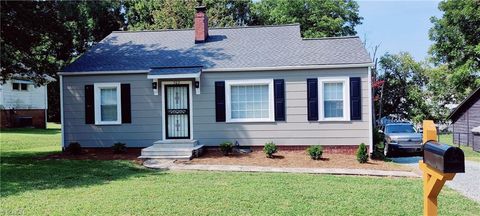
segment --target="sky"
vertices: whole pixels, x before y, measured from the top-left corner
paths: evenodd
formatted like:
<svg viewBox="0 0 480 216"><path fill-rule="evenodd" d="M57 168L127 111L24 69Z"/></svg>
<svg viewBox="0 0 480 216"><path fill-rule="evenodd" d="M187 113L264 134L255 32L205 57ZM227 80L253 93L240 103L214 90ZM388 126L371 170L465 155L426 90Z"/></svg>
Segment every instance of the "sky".
<svg viewBox="0 0 480 216"><path fill-rule="evenodd" d="M424 60L428 55L428 49L432 43L429 39L428 32L432 25L429 18L433 16L442 17L442 12L438 10L438 1L429 0L421 1L385 1L359 0L359 14L364 18L361 25L356 27L357 35L364 41L366 41L366 46L369 52L373 54L374 45L381 44L377 52L377 58L387 52L393 54L403 51L411 53L416 60Z"/></svg>

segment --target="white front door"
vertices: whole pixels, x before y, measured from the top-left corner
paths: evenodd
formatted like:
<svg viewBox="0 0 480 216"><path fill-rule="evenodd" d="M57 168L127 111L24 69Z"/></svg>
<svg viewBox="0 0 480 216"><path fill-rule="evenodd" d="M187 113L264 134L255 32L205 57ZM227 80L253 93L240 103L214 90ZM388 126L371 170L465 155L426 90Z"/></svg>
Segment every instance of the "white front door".
<svg viewBox="0 0 480 216"><path fill-rule="evenodd" d="M190 84L174 83L170 84L168 83L163 85L164 97L164 109L165 139L190 139L191 137L190 126L191 128L191 113L190 96L191 98L190 89Z"/></svg>

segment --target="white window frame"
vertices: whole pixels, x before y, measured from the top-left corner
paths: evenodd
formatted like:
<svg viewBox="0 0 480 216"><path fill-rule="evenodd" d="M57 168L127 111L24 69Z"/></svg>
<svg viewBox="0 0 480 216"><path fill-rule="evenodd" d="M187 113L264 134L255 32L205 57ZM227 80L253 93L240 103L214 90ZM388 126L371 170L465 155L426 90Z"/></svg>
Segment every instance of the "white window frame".
<svg viewBox="0 0 480 216"><path fill-rule="evenodd" d="M318 81L319 111L319 121L350 121L350 94L349 77L320 77L319 76ZM331 117L325 118L324 101L323 94L324 84L327 83L341 83L339 82L343 83L343 117Z"/></svg>
<svg viewBox="0 0 480 216"><path fill-rule="evenodd" d="M94 83L94 89L95 119L95 124L98 125L117 125L122 123L121 114L121 84L119 83ZM101 97L100 90L103 88L116 88L117 90L117 121L102 121L101 118Z"/></svg>
<svg viewBox="0 0 480 216"><path fill-rule="evenodd" d="M273 79L257 79L253 80L225 80L225 91L226 113L226 122L232 122L230 123L241 122L274 122L274 98ZM269 89L269 118L252 118L236 119L232 119L231 114L231 86L252 85L256 84L267 84Z"/></svg>

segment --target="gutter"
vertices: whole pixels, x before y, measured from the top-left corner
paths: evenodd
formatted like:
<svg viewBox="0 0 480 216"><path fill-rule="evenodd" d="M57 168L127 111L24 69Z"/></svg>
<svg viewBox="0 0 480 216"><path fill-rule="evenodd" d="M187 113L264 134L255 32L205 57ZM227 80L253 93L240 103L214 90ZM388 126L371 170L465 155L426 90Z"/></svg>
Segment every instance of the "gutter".
<svg viewBox="0 0 480 216"><path fill-rule="evenodd" d="M358 64L343 64L321 65L313 65L291 66L285 66L263 67L254 67L232 68L219 68L203 69L202 72L246 72L267 71L271 71L294 70L301 70L324 69L332 69L349 68L353 68L372 67L374 63L360 63ZM148 73L150 70L127 70L125 71L96 71L74 72L58 72L58 75L63 75L67 76L74 75L100 75L107 74L105 75L112 74L139 74Z"/></svg>
<svg viewBox="0 0 480 216"><path fill-rule="evenodd" d="M286 66L264 67L255 67L233 68L221 68L203 69L202 73L203 72L231 72L236 71L240 72L257 71L267 71L288 70L298 70L319 69L326 69L345 68L349 68L370 67L374 65L371 63L362 63L360 64L344 64L322 65L313 65L291 66Z"/></svg>

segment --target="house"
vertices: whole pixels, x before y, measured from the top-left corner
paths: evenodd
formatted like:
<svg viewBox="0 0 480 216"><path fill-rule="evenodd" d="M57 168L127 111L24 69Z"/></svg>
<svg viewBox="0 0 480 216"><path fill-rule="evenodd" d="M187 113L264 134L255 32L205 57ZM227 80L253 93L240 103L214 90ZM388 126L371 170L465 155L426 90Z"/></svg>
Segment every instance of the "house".
<svg viewBox="0 0 480 216"><path fill-rule="evenodd" d="M31 80L24 76L16 74L0 83L0 107L1 115L0 128L30 127L41 128L46 128L48 103L47 100L47 86L48 83L56 80L49 76L45 76L47 84L38 86Z"/></svg>
<svg viewBox="0 0 480 216"><path fill-rule="evenodd" d="M128 147L146 148L142 150L142 157L190 157L193 149L218 146L221 142L230 141L241 146L263 146L265 142L272 141L282 148L303 148L310 145L323 145L327 151L354 152L361 142L372 146L372 131L370 77L371 60L359 37L341 37L310 39L301 39L299 24L257 27L209 28L205 7L196 7L194 29L173 30L113 32L59 73L61 82L62 132L63 148L76 141L85 147L109 147L116 142L126 143Z"/></svg>
<svg viewBox="0 0 480 216"><path fill-rule="evenodd" d="M459 145L470 146L476 151L480 151L480 88L478 88L469 95L465 100L460 103L454 111L450 114L448 118L452 121L453 131L453 143Z"/></svg>

